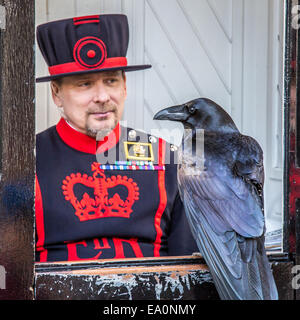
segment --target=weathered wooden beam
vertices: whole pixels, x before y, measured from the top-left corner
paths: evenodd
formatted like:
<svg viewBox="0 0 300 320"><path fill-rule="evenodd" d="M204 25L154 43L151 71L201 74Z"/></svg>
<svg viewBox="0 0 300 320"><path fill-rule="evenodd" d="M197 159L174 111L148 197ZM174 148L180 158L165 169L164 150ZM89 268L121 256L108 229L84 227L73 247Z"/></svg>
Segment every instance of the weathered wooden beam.
<svg viewBox="0 0 300 320"><path fill-rule="evenodd" d="M0 153L1 171L0 194L0 265L6 270L5 281L5 289L0 289L0 299L33 299L34 263L34 185L35 163L34 151L35 145L35 105L34 101L35 91L34 42L35 33L34 14L34 0L0 0L0 5L5 6L6 18L5 30L1 30L0 83L0 123L1 149Z"/></svg>
<svg viewBox="0 0 300 320"><path fill-rule="evenodd" d="M203 259L196 257L169 257L167 258L147 258L143 259L109 260L90 261L80 263L38 264L36 270L36 281L35 294L37 300L51 300L55 299L70 300L179 300L218 300L219 298L207 267L204 263Z"/></svg>
<svg viewBox="0 0 300 320"><path fill-rule="evenodd" d="M278 290L279 300L294 300L295 298L295 291L292 285L292 282L294 275L292 272L292 267L293 269L294 263L292 262L274 262L271 264L274 277L277 287Z"/></svg>
<svg viewBox="0 0 300 320"><path fill-rule="evenodd" d="M42 263L36 264L36 279L35 296L37 300L163 300L219 300L218 294L213 283L211 276L203 258L192 256L184 257L149 258L139 259L107 260L76 262ZM272 269L279 293L279 300L293 300L295 292L292 286L292 272L293 262L289 261L287 256L279 254L270 257Z"/></svg>

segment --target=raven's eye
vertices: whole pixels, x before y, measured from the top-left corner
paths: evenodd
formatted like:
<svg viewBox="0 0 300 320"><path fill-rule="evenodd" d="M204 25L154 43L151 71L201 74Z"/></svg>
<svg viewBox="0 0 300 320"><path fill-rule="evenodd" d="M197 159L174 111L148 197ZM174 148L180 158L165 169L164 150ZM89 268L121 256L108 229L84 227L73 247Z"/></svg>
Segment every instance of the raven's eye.
<svg viewBox="0 0 300 320"><path fill-rule="evenodd" d="M196 109L194 106L190 106L188 109L189 113L191 113L191 114L195 113Z"/></svg>

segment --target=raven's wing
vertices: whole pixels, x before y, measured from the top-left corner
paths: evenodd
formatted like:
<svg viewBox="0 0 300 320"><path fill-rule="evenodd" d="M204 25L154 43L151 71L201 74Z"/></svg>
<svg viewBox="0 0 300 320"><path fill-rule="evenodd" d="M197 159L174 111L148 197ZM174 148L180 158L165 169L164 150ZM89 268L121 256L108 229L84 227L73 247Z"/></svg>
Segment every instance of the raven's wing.
<svg viewBox="0 0 300 320"><path fill-rule="evenodd" d="M250 179L246 179L240 171L240 176L233 174L226 166L220 163L211 166L205 171L199 171L196 167L192 168L183 163L178 170L178 180L180 193L192 231L200 250L208 265L221 299L277 299L277 292L264 249L264 218L261 203L257 197L258 193L255 186ZM262 173L256 168L258 161L254 159L248 158L248 166L253 168L246 174L254 176L256 171ZM254 143L251 147L257 151L258 145ZM237 169L242 168L240 163ZM260 181L261 176L256 178Z"/></svg>

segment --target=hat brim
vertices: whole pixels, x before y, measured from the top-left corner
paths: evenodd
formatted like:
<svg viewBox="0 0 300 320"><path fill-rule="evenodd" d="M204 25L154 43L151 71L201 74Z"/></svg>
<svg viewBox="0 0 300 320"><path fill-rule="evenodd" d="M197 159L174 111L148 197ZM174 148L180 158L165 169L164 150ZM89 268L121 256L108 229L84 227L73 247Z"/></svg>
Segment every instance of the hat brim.
<svg viewBox="0 0 300 320"><path fill-rule="evenodd" d="M68 73L59 74L50 76L40 77L36 78L36 81L37 83L50 81L60 78L68 76L78 75L82 74L93 73L108 71L121 70L129 72L131 71L135 71L147 69L153 67L150 65L137 65L133 66L119 67L110 68L96 69L80 71Z"/></svg>

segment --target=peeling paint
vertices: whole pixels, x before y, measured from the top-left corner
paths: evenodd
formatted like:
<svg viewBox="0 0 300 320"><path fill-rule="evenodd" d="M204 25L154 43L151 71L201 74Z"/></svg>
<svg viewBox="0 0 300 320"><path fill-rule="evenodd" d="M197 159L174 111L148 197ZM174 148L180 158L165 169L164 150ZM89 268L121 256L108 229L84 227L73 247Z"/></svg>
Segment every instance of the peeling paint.
<svg viewBox="0 0 300 320"><path fill-rule="evenodd" d="M170 298L176 300L185 298L189 292L191 292L200 285L205 284L210 284L213 288L213 283L210 275L208 271L180 272L169 271L171 272L158 273L120 274L96 275L65 274L47 273L42 273L38 275L37 280L38 289L37 294L37 298L48 299L121 299L132 300L137 298L142 299L156 299L158 300Z"/></svg>

